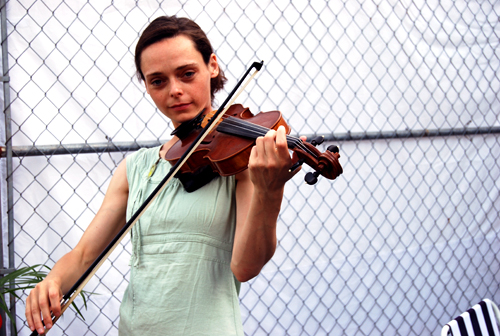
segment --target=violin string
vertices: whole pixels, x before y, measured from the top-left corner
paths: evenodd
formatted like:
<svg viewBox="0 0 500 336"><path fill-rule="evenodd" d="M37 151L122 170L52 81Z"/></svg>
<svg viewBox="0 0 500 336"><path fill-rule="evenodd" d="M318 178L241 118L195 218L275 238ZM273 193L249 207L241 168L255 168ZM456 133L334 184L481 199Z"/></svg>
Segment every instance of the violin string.
<svg viewBox="0 0 500 336"><path fill-rule="evenodd" d="M248 137L256 138L260 136L264 136L268 131L269 129L263 126L254 124L249 122L243 121L239 119L232 117L227 117L224 122L228 124L228 125L240 130L244 131Z"/></svg>
<svg viewBox="0 0 500 336"><path fill-rule="evenodd" d="M225 119L223 127L226 126L224 129L229 132L234 132L238 135L249 137L254 139L260 136L264 136L269 130L268 128L248 122L232 117L229 117ZM296 141L292 138L287 138L287 142L293 146L297 145Z"/></svg>
<svg viewBox="0 0 500 336"><path fill-rule="evenodd" d="M222 127L227 129L227 131L231 131L229 129L235 130L239 130L238 135L242 135L247 136L252 138L256 138L260 136L264 136L270 129L260 125L259 125L240 119L231 116L227 116L221 123ZM312 156L317 156L307 148L299 138L288 135L286 137L288 143L294 147L298 147Z"/></svg>
<svg viewBox="0 0 500 336"><path fill-rule="evenodd" d="M225 123L232 125L230 126L237 128L242 131L249 131L253 134L248 133L247 136L255 138L259 136L264 136L270 129L260 125L259 125L240 119L232 117L228 117L223 120L229 120ZM286 135L287 142L292 144L295 147L297 147L309 153L310 155L315 156L315 154L310 151L303 143L301 139L292 136Z"/></svg>

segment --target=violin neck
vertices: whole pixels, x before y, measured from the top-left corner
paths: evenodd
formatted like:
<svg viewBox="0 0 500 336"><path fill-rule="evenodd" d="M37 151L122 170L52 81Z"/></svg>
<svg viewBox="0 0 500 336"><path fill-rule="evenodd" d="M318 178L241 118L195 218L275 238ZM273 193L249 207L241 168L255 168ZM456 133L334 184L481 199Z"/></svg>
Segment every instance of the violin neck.
<svg viewBox="0 0 500 336"><path fill-rule="evenodd" d="M242 119L236 118L231 116L227 116L217 127L217 131L228 134L252 139L257 139L257 138L265 135L270 129L266 127L249 122ZM290 149L294 149L298 144L303 143L299 138L287 135L286 137L288 146Z"/></svg>

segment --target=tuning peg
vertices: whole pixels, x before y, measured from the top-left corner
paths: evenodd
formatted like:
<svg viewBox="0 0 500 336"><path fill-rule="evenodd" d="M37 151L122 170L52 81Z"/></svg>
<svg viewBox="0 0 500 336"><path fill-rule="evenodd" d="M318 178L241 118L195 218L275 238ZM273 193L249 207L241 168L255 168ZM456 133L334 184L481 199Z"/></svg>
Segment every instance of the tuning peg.
<svg viewBox="0 0 500 336"><path fill-rule="evenodd" d="M305 175L305 182L310 185L313 185L318 181L317 177L321 174L319 172L315 171L314 173L310 172Z"/></svg>
<svg viewBox="0 0 500 336"><path fill-rule="evenodd" d="M331 145L326 149L329 151L333 153L339 153L339 147L335 145Z"/></svg>
<svg viewBox="0 0 500 336"><path fill-rule="evenodd" d="M299 159L297 162L290 167L289 172L293 172L294 171L298 168L303 164L305 160L303 159Z"/></svg>
<svg viewBox="0 0 500 336"><path fill-rule="evenodd" d="M324 136L319 136L311 140L311 144L315 146L316 146L324 142Z"/></svg>

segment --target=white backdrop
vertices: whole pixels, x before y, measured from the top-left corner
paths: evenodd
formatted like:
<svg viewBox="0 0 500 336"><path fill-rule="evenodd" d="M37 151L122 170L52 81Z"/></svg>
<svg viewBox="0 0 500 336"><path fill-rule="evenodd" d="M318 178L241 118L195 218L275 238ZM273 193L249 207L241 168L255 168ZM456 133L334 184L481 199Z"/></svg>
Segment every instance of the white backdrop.
<svg viewBox="0 0 500 336"><path fill-rule="evenodd" d="M255 112L280 109L296 134L332 134L499 126L500 5L493 1L316 1L309 3L296 1L146 1L20 0L7 2L8 40L14 146L48 145L156 140L168 140L171 128L134 77L133 52L138 35L152 18L174 14L194 18L209 35L228 80L228 91L251 62L264 59L265 68L239 101ZM445 322L486 296L500 303L499 276L500 147L498 134L484 135L350 141L339 143L344 174L333 183L322 178L315 187L305 186L300 173L287 186L278 229L279 249L259 277L242 286L241 301L245 332L250 335L437 335ZM14 159L14 202L16 266L53 263L75 245L101 203L114 167L127 153L22 157ZM83 321L68 311L52 335L117 335L119 301L126 286L130 249L126 241L122 250L116 252L86 288L94 292ZM25 322L23 301L17 303L19 327ZM20 335L29 335L27 326L20 327Z"/></svg>

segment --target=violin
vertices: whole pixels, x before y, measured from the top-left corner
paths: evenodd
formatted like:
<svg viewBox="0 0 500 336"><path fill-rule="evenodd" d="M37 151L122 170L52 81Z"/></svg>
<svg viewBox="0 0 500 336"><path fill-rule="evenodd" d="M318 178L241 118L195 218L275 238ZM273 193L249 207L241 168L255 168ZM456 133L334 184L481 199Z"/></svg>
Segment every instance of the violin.
<svg viewBox="0 0 500 336"><path fill-rule="evenodd" d="M292 129L283 119L281 112L277 111L263 112L253 115L248 108L244 107L240 104L231 105L215 127L204 139L176 175L183 183L187 191L193 191L196 187L189 189L188 184L197 178L202 179L195 184L199 187L209 182L214 175L207 172L207 170L222 176L228 176L236 174L247 168L251 150L257 137L263 136L271 129L276 129L280 126L284 126L288 135ZM310 143L302 141L302 139L287 135L287 146L294 152L293 159L294 163L290 170L294 170L304 163L312 167L316 172L306 174L305 181L310 185L315 184L319 175L332 180L342 174L343 170L338 160L340 156L338 146L329 146L325 152L321 153L315 146L323 142L322 136L315 139ZM165 159L174 165L193 142L212 117L214 112L206 113L202 111L196 118L180 125L172 134L180 139L167 151Z"/></svg>

